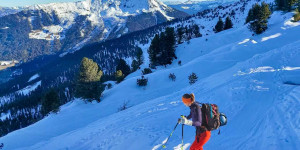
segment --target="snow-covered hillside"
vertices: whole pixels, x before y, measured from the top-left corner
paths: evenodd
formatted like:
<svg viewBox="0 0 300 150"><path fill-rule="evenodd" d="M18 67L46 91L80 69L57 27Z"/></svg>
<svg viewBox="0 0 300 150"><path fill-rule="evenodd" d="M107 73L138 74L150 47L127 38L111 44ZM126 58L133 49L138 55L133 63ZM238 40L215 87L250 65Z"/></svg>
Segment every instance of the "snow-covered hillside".
<svg viewBox="0 0 300 150"><path fill-rule="evenodd" d="M77 99L61 107L61 111L57 114L52 114L40 121L30 126L8 134L0 139L5 145L5 149L18 149L27 150L38 149L42 150L85 149L118 150L122 149L135 150L147 149L158 150L169 135L177 121L178 116L189 113L189 109L182 104L181 97L184 93L195 93L197 101L219 104L220 111L226 113L228 120L228 124L221 128L221 135L217 135L217 131L213 132L211 139L204 147L205 149L216 150L223 149L227 150L278 149L293 150L300 147L300 102L300 49L299 44L300 22L291 23L292 13L274 12L269 20L269 29L261 35L253 36L245 24L241 22L232 29L191 40L189 44L185 43L178 46L176 50L177 59L173 64L166 67L159 67L152 73L145 76L149 81L147 87L138 87L135 80L140 77L140 70L128 76L123 82L104 92L102 103L90 103L86 104L82 101ZM167 145L167 149L180 149L181 143L181 131L178 127ZM184 134L184 149L188 149L194 139L194 128L185 126ZM188 77L192 72L197 73L198 81L191 86L188 82ZM123 111L117 111L127 101L129 108ZM170 73L174 73L176 77L175 83L168 78ZM182 62L181 66L177 65L178 60Z"/></svg>

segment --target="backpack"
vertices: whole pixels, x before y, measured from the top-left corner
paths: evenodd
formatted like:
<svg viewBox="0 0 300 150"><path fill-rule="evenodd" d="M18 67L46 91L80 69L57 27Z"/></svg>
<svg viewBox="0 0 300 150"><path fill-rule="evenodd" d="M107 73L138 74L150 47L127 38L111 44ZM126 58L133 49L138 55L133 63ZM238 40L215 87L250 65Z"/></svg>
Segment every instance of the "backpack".
<svg viewBox="0 0 300 150"><path fill-rule="evenodd" d="M221 126L226 125L227 121L227 118L224 113L220 113L219 110L218 106L215 104L211 104L205 103L207 104L201 103L199 104L202 104L201 110L202 114L202 125L206 127L208 131L216 130L217 129ZM220 120L220 116L224 117L226 118L225 122Z"/></svg>

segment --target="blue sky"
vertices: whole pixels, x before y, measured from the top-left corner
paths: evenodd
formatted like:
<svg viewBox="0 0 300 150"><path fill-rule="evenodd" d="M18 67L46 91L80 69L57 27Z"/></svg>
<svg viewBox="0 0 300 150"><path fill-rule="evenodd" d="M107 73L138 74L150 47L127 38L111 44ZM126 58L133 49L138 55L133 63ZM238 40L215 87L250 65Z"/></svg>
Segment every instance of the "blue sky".
<svg viewBox="0 0 300 150"><path fill-rule="evenodd" d="M0 0L0 6L7 7L22 6L38 4L44 4L58 2L69 2L82 1L80 0Z"/></svg>

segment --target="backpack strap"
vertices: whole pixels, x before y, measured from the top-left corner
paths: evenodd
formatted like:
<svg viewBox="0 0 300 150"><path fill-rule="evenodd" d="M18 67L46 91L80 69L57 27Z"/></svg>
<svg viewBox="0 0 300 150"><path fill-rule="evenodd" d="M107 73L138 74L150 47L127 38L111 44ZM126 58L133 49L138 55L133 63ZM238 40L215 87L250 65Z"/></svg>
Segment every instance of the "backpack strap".
<svg viewBox="0 0 300 150"><path fill-rule="evenodd" d="M207 125L203 125L208 123L203 121L207 120L206 121L208 120L203 118L208 116L204 115L206 114L204 112L203 114L202 107L204 103L202 103L195 101L195 103L199 106L196 106L196 113L199 115L198 108L197 107L200 107L202 121L201 119L201 126L202 126L206 127L204 129L200 127L196 127L196 134L196 136L198 132L197 131L198 129L200 132L200 133L204 131L207 131L208 130L206 126Z"/></svg>

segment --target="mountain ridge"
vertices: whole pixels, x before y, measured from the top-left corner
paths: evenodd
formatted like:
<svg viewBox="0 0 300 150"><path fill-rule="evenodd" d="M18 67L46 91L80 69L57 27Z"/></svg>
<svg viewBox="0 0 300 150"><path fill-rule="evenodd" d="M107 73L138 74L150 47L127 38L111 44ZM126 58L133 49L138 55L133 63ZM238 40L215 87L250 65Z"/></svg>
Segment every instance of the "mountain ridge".
<svg viewBox="0 0 300 150"><path fill-rule="evenodd" d="M30 6L20 12L4 16L0 18L1 23L0 24L0 59L7 60L15 59L20 61L21 63L32 60L38 56L58 53L71 52L78 50L83 46L89 43L101 41L118 37L123 34L147 28L149 27L177 17L183 17L188 15L168 7L162 3L154 0L148 1L144 0L134 5L134 0L111 1L113 0L103 1L98 0L96 1L86 0L86 1L63 3L54 3ZM128 17L134 18L146 13L150 13L151 22L144 21L144 25L139 28L127 28L126 22ZM178 12L176 13L168 13L170 12ZM22 47L18 47L18 45L22 45Z"/></svg>

